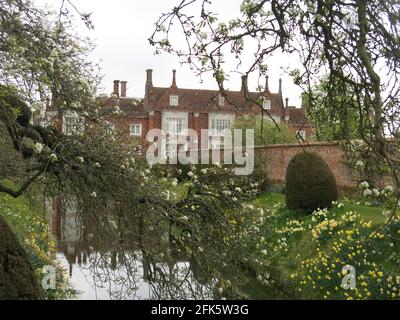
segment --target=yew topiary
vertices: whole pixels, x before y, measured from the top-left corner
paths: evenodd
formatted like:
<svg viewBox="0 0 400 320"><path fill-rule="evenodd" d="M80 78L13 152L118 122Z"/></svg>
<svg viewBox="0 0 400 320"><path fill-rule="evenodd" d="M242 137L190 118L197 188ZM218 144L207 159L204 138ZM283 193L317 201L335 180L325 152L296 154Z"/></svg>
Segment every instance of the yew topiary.
<svg viewBox="0 0 400 320"><path fill-rule="evenodd" d="M310 213L319 208L329 208L334 200L338 200L338 191L335 177L327 164L318 154L302 152L295 155L290 161L287 168L286 177L286 188L285 192L286 204L289 209L301 211L305 213Z"/></svg>
<svg viewBox="0 0 400 320"><path fill-rule="evenodd" d="M0 300L14 300L27 299L32 300L43 299L43 295L38 283L35 273L31 266L24 250L18 241L18 240L1 216L0 217Z"/></svg>

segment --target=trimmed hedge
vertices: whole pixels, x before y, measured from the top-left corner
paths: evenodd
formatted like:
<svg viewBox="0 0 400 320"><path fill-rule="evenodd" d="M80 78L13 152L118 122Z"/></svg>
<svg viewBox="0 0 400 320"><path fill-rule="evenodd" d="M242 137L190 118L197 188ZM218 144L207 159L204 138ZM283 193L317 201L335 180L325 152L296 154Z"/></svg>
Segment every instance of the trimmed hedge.
<svg viewBox="0 0 400 320"><path fill-rule="evenodd" d="M28 260L26 253L18 241L18 240L1 216L0 217L0 300L14 300L27 299L32 300L43 299L43 295L34 272Z"/></svg>
<svg viewBox="0 0 400 320"><path fill-rule="evenodd" d="M338 200L338 191L335 178L329 167L321 157L315 153L308 153L302 152L295 155L290 161L287 168L286 177L286 188L285 192L286 204L289 209L303 211L301 212L310 213L319 208L329 208L334 200Z"/></svg>

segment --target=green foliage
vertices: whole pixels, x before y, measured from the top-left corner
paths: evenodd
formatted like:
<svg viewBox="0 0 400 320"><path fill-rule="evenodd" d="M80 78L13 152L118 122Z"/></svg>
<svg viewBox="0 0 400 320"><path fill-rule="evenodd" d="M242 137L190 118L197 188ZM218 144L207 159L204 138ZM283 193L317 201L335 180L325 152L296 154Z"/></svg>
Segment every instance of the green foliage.
<svg viewBox="0 0 400 320"><path fill-rule="evenodd" d="M249 129L254 129L254 145L276 144L293 143L297 141L295 136L293 132L289 128L289 127L283 124L279 124L277 125L270 120L266 118L264 120L259 116L255 115L246 116L238 117L235 121L234 129L240 129L244 130ZM245 146L245 134L242 141Z"/></svg>
<svg viewBox="0 0 400 320"><path fill-rule="evenodd" d="M43 209L38 204L37 195L31 194L37 200L32 200L25 196L16 199L4 194L0 194L0 224L4 227L6 222L10 228L10 232L16 235L8 235L12 241L9 245L16 247L22 246L24 254L34 277L35 285L39 286L42 276L41 271L43 266L48 265L53 265L56 269L56 289L50 289L42 292L41 288L39 298L54 299L61 299L70 298L74 293L69 284L69 280L59 262L56 258L57 248L55 240L49 232L49 228L42 215ZM19 278L13 278L15 290L19 290L17 285ZM21 277L20 281L24 281L25 277ZM3 256L0 252L0 261ZM20 250L14 249L16 253Z"/></svg>
<svg viewBox="0 0 400 320"><path fill-rule="evenodd" d="M0 217L0 300L25 299L36 300L42 298L42 294L33 269L31 267L26 254L15 236L1 216Z"/></svg>
<svg viewBox="0 0 400 320"><path fill-rule="evenodd" d="M257 284L250 288L251 294L258 291L260 287L264 290L259 297L265 299L271 291L275 292L277 287L283 289L271 298L275 298L281 295L286 299L399 299L398 287L400 283L399 255L397 248L399 240L400 221L396 218L389 222L382 217L382 208L370 208L352 203L338 201L333 203L332 208L315 211L311 216L294 217L293 212L283 205L284 198L279 194L270 193L259 197L251 203L262 208L266 213L263 225L256 224L265 235L260 239L248 239L249 243L253 243L253 260L259 259L268 266L272 266L280 271L276 284L271 283L265 288ZM345 290L341 285L343 277L342 268L347 265L353 265L356 269L356 290Z"/></svg>
<svg viewBox="0 0 400 320"><path fill-rule="evenodd" d="M360 116L355 93L350 85L336 80L336 84L332 84L326 77L313 87L309 93L302 96L302 104L306 109L311 121L316 127L316 138L320 141L349 140L354 139L358 139L362 136Z"/></svg>
<svg viewBox="0 0 400 320"><path fill-rule="evenodd" d="M253 172L249 175L249 179L253 180L253 182L257 183L261 193L267 192L269 189L271 185L270 181L268 177L269 172L268 171L268 161L267 161L262 157L258 157L256 153L254 160L254 168Z"/></svg>
<svg viewBox="0 0 400 320"><path fill-rule="evenodd" d="M315 153L308 153L302 152L295 155L288 164L286 175L286 188L285 193L287 206L291 209L303 211L309 213L319 208L331 207L332 201L338 200L338 191L334 175L323 159Z"/></svg>

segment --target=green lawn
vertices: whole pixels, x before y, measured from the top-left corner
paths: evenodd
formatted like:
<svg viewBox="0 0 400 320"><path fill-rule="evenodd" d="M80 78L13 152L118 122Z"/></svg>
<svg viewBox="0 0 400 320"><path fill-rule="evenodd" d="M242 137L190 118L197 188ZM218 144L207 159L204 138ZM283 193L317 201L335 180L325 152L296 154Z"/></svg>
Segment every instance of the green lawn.
<svg viewBox="0 0 400 320"><path fill-rule="evenodd" d="M307 259L314 259L318 256L317 247L317 242L311 238L311 232L305 229L305 231L290 235L284 235L287 239L287 251L278 251L271 259L271 264L277 271L282 282L290 285L297 289L300 285L290 277L293 274L303 275L305 270L301 268L301 263ZM277 208L280 204L284 204L285 200L284 194L278 193L267 193L259 196L255 199L250 201L251 204L266 209L274 208L281 212L282 216L272 220L274 228L281 228L287 226L287 222L293 218L294 219L304 223L304 226L311 224L312 214L305 215L293 213L293 216L290 210ZM372 225L378 228L385 220L382 214L383 208L364 205L355 203L350 200L340 199L344 206L339 209L336 207L333 209L338 218L350 211L359 213L364 221L372 221ZM264 299L269 298L280 298L279 291L271 291L254 281L250 280L245 290L252 298ZM300 293L295 291L292 296L287 296L284 298L304 298L321 299L321 297L312 290ZM390 253L385 253L379 261L379 266L387 271L395 269L390 259ZM327 239L320 248L327 253L331 253L333 242L337 241L338 236L334 234L331 239ZM276 241L271 237L269 241Z"/></svg>
<svg viewBox="0 0 400 320"><path fill-rule="evenodd" d="M382 215L383 207L375 207L358 204L348 201L340 201L345 205L339 210L339 214L344 214L345 212L354 211L360 214L366 220L370 221L374 224L380 224L384 222L384 216ZM267 193L262 195L261 195L251 202L253 204L260 207L271 207L280 203L284 203L285 199L284 194L278 193Z"/></svg>

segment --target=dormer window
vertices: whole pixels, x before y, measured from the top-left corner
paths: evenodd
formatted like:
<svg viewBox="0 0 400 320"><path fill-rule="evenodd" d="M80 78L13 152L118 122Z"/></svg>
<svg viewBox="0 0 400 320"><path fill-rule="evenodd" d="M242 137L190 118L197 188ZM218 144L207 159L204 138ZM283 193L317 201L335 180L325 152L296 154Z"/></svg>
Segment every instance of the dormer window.
<svg viewBox="0 0 400 320"><path fill-rule="evenodd" d="M266 99L263 99L263 109L266 110L270 110L271 108L271 101Z"/></svg>
<svg viewBox="0 0 400 320"><path fill-rule="evenodd" d="M170 106L174 106L174 107L178 106L178 96L176 95L171 95L170 98Z"/></svg>
<svg viewBox="0 0 400 320"><path fill-rule="evenodd" d="M224 96L220 95L219 96L219 106L222 107L224 106L225 98Z"/></svg>

